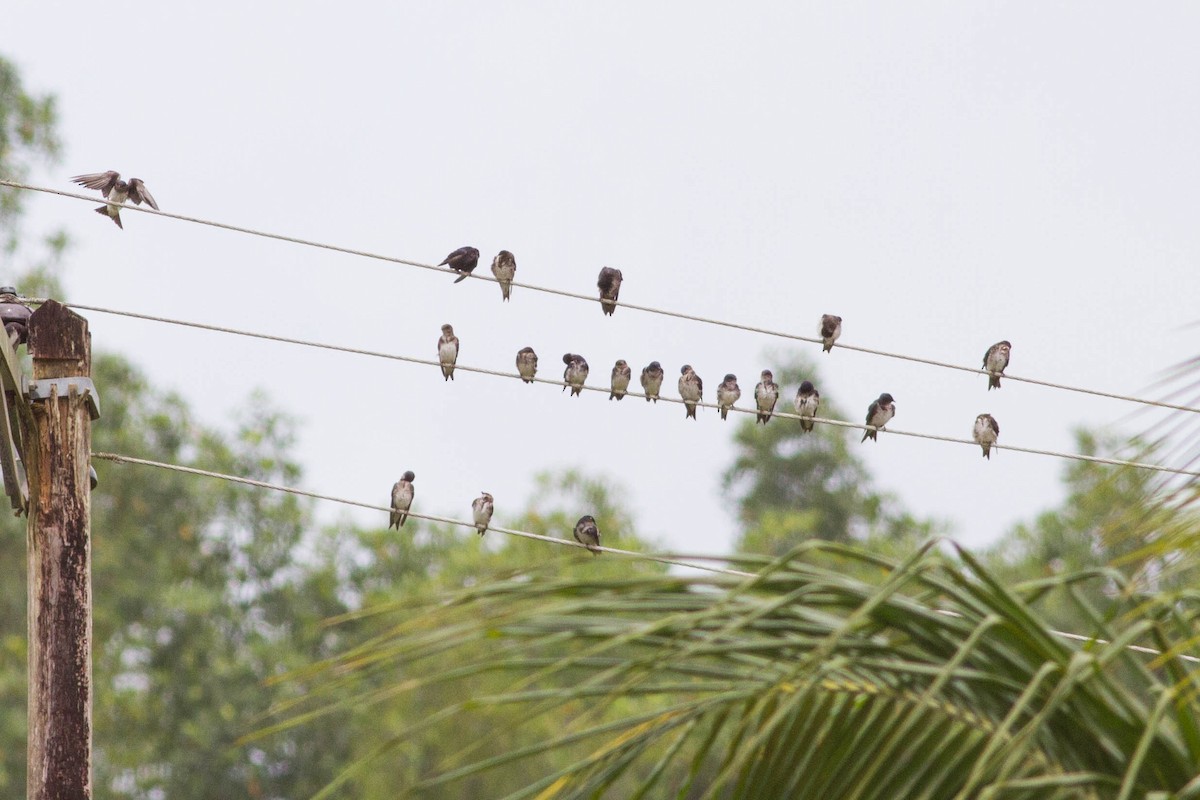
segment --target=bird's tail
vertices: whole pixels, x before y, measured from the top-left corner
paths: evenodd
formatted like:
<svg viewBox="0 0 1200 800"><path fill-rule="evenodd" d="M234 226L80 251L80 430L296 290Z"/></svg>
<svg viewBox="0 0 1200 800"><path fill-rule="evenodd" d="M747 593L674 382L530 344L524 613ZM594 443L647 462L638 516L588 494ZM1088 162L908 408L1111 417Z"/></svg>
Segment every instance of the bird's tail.
<svg viewBox="0 0 1200 800"><path fill-rule="evenodd" d="M724 407L723 406L720 410L721 417L722 421L727 419L727 415L728 409Z"/></svg>
<svg viewBox="0 0 1200 800"><path fill-rule="evenodd" d="M877 441L876 436L877 431L874 429L869 429L865 431L860 443L865 442L869 438L873 441Z"/></svg>
<svg viewBox="0 0 1200 800"><path fill-rule="evenodd" d="M688 418L696 419L696 406L692 404L685 404L685 419Z"/></svg>
<svg viewBox="0 0 1200 800"><path fill-rule="evenodd" d="M462 273L459 277L455 279L454 283L456 284L461 282L468 277L469 273Z"/></svg>
<svg viewBox="0 0 1200 800"><path fill-rule="evenodd" d="M989 374L989 384L988 389L989 391L994 388L998 389L1001 388L1000 375L995 373Z"/></svg>
<svg viewBox="0 0 1200 800"><path fill-rule="evenodd" d="M404 525L408 517L407 513L401 512L399 516L399 526L397 530Z"/></svg>
<svg viewBox="0 0 1200 800"><path fill-rule="evenodd" d="M803 432L807 433L812 431L814 427L814 423L810 420L801 420L800 425Z"/></svg>
<svg viewBox="0 0 1200 800"><path fill-rule="evenodd" d="M823 352L829 353L833 347L833 343L828 341L823 343Z"/></svg>
<svg viewBox="0 0 1200 800"><path fill-rule="evenodd" d="M986 446L982 448L983 450L983 456L989 460L990 460L990 446Z"/></svg>
<svg viewBox="0 0 1200 800"><path fill-rule="evenodd" d="M102 206L95 209L96 213L102 214L110 217L119 228L123 229L123 224L119 216L119 210L116 213L110 214L107 206Z"/></svg>

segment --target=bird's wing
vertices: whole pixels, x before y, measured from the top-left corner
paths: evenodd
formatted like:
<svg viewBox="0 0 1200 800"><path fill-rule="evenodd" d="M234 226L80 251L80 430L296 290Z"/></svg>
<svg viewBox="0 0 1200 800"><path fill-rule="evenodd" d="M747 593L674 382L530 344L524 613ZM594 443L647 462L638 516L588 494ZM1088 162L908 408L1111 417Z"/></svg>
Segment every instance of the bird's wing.
<svg viewBox="0 0 1200 800"><path fill-rule="evenodd" d="M160 210L154 198L149 192L141 179L134 178L129 181L129 197L137 204L146 203L155 210Z"/></svg>
<svg viewBox="0 0 1200 800"><path fill-rule="evenodd" d="M75 176L69 180L90 189L100 190L105 198L108 196L112 189L116 184L120 177L118 172L110 170L106 172L86 174Z"/></svg>

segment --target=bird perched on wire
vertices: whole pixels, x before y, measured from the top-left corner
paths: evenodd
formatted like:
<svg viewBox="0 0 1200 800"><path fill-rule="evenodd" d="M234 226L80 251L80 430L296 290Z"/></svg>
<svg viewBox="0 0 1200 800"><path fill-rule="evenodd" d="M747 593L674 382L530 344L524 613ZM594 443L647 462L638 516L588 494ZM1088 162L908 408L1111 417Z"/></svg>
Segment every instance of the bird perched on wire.
<svg viewBox="0 0 1200 800"><path fill-rule="evenodd" d="M565 367L563 380L570 386L572 396L580 395L589 371L589 367L583 356L577 354L567 353L562 356ZM562 388L565 392L567 386Z"/></svg>
<svg viewBox="0 0 1200 800"><path fill-rule="evenodd" d="M476 498L472 503L473 520L480 536L485 534L494 512L494 499L492 495L486 492L482 492L480 497Z"/></svg>
<svg viewBox="0 0 1200 800"><path fill-rule="evenodd" d="M737 401L741 395L741 390L737 383L736 375L732 374L726 374L721 384L717 385L716 396L720 414L722 420L727 419L727 412Z"/></svg>
<svg viewBox="0 0 1200 800"><path fill-rule="evenodd" d="M154 209L159 210L157 203L146 188L144 182L138 178L131 178L128 182L121 180L118 172L109 170L105 172L79 175L72 177L71 181L87 188L101 191L103 197L109 201L106 205L96 208L96 212L108 216L119 228L124 229L119 215L120 207L128 199L139 205L144 202Z"/></svg>
<svg viewBox="0 0 1200 800"><path fill-rule="evenodd" d="M527 383L532 383L537 371L538 362L538 358L533 348L527 346L518 351L516 358L516 367L523 381Z"/></svg>
<svg viewBox="0 0 1200 800"><path fill-rule="evenodd" d="M820 406L820 395L811 381L805 379L799 387L794 402L796 412L801 417L800 426L803 432L811 432L815 426L812 420Z"/></svg>
<svg viewBox="0 0 1200 800"><path fill-rule="evenodd" d="M452 326L444 323L441 327L442 334L438 341L438 354L442 372L445 381L454 380L454 370L459 349L459 339L455 336Z"/></svg>
<svg viewBox="0 0 1200 800"><path fill-rule="evenodd" d="M406 520L414 498L414 490L413 483L416 475L411 471L405 471L398 482L394 484L391 494L391 506L392 510L389 520L389 529L394 528L398 530L403 526Z"/></svg>
<svg viewBox="0 0 1200 800"><path fill-rule="evenodd" d="M896 410L894 399L890 394L885 392L870 404L866 416L866 424L874 427L865 431L860 442L864 442L869 438L873 441L877 441L876 432L881 429L894 417Z"/></svg>
<svg viewBox="0 0 1200 800"><path fill-rule="evenodd" d="M574 538L589 549L594 556L600 554L600 533L594 517L590 515L584 515L577 522L573 532Z"/></svg>
<svg viewBox="0 0 1200 800"><path fill-rule="evenodd" d="M600 300L603 312L607 315L612 315L615 310L623 277L621 270L612 268L606 266L600 271L597 285L600 291Z"/></svg>
<svg viewBox="0 0 1200 800"><path fill-rule="evenodd" d="M678 389L685 406L685 418L696 418L697 403L702 401L702 380L690 365L684 365L681 369L681 376L678 382Z"/></svg>
<svg viewBox="0 0 1200 800"><path fill-rule="evenodd" d="M510 297L512 282L515 276L516 266L515 258L511 252L506 250L501 250L494 258L491 266L491 270L494 276L498 281L501 289L503 301L509 301Z"/></svg>
<svg viewBox="0 0 1200 800"><path fill-rule="evenodd" d="M450 253L438 266L447 266L461 274L454 280L456 284L464 280L477 266L479 258L479 249L469 246L463 246Z"/></svg>
<svg viewBox="0 0 1200 800"><path fill-rule="evenodd" d="M632 376L631 369L627 362L623 359L618 359L615 363L611 375L611 379L610 400L615 399L619 401L626 395Z"/></svg>
<svg viewBox="0 0 1200 800"><path fill-rule="evenodd" d="M653 361L643 369L640 376L640 383L643 389L647 403L653 400L656 404L659 397L662 383L664 379L664 372L660 363L656 361Z"/></svg>
<svg viewBox="0 0 1200 800"><path fill-rule="evenodd" d="M1000 378L1010 361L1011 344L1008 340L1003 340L989 347L983 359L983 368L989 372L989 391L993 388L1001 388Z"/></svg>
<svg viewBox="0 0 1200 800"><path fill-rule="evenodd" d="M977 416L973 428L973 440L981 446L983 457L990 459L990 450L997 440L1000 431L998 423L992 415L985 413Z"/></svg>
<svg viewBox="0 0 1200 800"><path fill-rule="evenodd" d="M823 348L823 352L829 352L832 348L842 332L842 317L835 315L823 314L818 329L819 336L822 338Z"/></svg>
<svg viewBox="0 0 1200 800"><path fill-rule="evenodd" d="M757 409L756 422L760 422L765 425L771 417L779 396L779 387L773 380L773 374L771 370L762 370L759 382L755 387L754 394Z"/></svg>

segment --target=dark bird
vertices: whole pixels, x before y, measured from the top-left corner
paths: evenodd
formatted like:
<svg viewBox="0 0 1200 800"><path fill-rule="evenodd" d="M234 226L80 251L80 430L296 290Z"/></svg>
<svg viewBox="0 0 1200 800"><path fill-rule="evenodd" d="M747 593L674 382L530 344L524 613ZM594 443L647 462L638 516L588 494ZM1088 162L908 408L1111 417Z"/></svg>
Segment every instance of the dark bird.
<svg viewBox="0 0 1200 800"><path fill-rule="evenodd" d="M760 381L756 386L754 393L757 409L756 422L767 423L771 417L779 396L779 387L773 380L773 373L769 370L763 370L760 377Z"/></svg>
<svg viewBox="0 0 1200 800"><path fill-rule="evenodd" d="M865 442L868 438L877 442L876 432L881 429L894 417L896 410L894 399L890 394L885 392L870 404L866 416L866 424L874 427L865 431L860 443Z"/></svg>
<svg viewBox="0 0 1200 800"><path fill-rule="evenodd" d="M563 357L563 361L566 366L563 379L570 386L572 396L580 395L589 371L589 367L583 356L577 354L567 353ZM568 387L564 385L564 391Z"/></svg>
<svg viewBox="0 0 1200 800"><path fill-rule="evenodd" d="M990 460L990 449L996 443L1000 431L998 423L992 415L985 413L977 416L973 429L973 440L981 446L983 455Z"/></svg>
<svg viewBox="0 0 1200 800"><path fill-rule="evenodd" d="M441 328L442 334L438 341L438 354L444 381L452 380L454 376L454 369L459 349L459 339L455 336L452 326L445 323Z"/></svg>
<svg viewBox="0 0 1200 800"><path fill-rule="evenodd" d="M473 519L480 536L485 534L494 512L494 499L492 495L486 492L482 492L480 497L476 498L472 503Z"/></svg>
<svg viewBox="0 0 1200 800"><path fill-rule="evenodd" d="M537 371L538 358L532 347L524 347L517 353L516 360L516 367L523 381L527 383L532 383Z"/></svg>
<svg viewBox="0 0 1200 800"><path fill-rule="evenodd" d="M640 382L645 394L647 403L653 400L656 404L659 397L662 383L664 379L664 372L659 362L653 361L643 369L640 376Z"/></svg>
<svg viewBox="0 0 1200 800"><path fill-rule="evenodd" d="M597 284L600 291L600 300L603 312L607 315L612 315L615 310L623 277L621 270L608 267L604 267L600 272Z"/></svg>
<svg viewBox="0 0 1200 800"><path fill-rule="evenodd" d="M733 374L726 374L721 384L717 385L716 396L721 418L723 420L727 419L727 413L729 409L733 407L741 395L741 390L737 383L737 377Z"/></svg>
<svg viewBox="0 0 1200 800"><path fill-rule="evenodd" d="M501 288L503 301L509 301L510 297L512 282L515 276L516 266L515 258L511 252L506 250L501 250L494 258L491 266L491 270L494 276L498 281Z"/></svg>
<svg viewBox="0 0 1200 800"><path fill-rule="evenodd" d="M400 480L393 485L391 496L391 506L392 510L389 520L389 529L394 528L398 530L405 523L414 498L414 490L413 483L416 475L411 471L406 471Z"/></svg>
<svg viewBox="0 0 1200 800"><path fill-rule="evenodd" d="M988 390L1001 387L1000 378L1010 361L1011 343L1005 339L993 345L987 350L983 359L983 368L989 372L989 381Z"/></svg>
<svg viewBox="0 0 1200 800"><path fill-rule="evenodd" d="M72 177L71 181L90 189L99 190L108 201L106 205L96 208L96 212L110 217L119 228L124 229L119 214L120 207L128 199L139 205L144 202L154 209L159 210L157 203L148 191L142 179L132 178L127 182L121 179L118 172L112 170L101 173L85 174Z"/></svg>
<svg viewBox="0 0 1200 800"><path fill-rule="evenodd" d="M464 280L477 267L479 256L479 251L476 247L465 246L457 249L448 255L438 266L448 266L461 274L453 283L458 283Z"/></svg>
<svg viewBox="0 0 1200 800"><path fill-rule="evenodd" d="M821 319L818 331L823 343L823 352L829 352L832 348L842 332L842 318L836 315L824 314Z"/></svg>
<svg viewBox="0 0 1200 800"><path fill-rule="evenodd" d="M584 545L591 551L594 556L600 554L600 534L595 519L590 515L584 515L578 521L573 531L574 537L577 541Z"/></svg>
<svg viewBox="0 0 1200 800"><path fill-rule="evenodd" d="M618 359L615 363L611 375L611 379L610 400L615 399L619 401L625 396L632 377L631 369L628 364L624 359Z"/></svg>
<svg viewBox="0 0 1200 800"><path fill-rule="evenodd" d="M681 376L678 382L678 389L685 406L685 418L696 418L697 403L702 401L702 381L690 365L684 365L681 369Z"/></svg>
<svg viewBox="0 0 1200 800"><path fill-rule="evenodd" d="M820 395L811 381L805 380L800 386L794 401L795 410L801 418L800 425L803 432L811 432L815 426L812 419L816 414L820 404Z"/></svg>

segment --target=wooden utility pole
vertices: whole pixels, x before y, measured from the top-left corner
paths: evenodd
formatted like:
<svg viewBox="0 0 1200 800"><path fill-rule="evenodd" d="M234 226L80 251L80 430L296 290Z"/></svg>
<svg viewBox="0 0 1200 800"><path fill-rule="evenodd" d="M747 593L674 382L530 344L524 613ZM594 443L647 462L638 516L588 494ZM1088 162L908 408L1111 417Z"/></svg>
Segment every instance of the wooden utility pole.
<svg viewBox="0 0 1200 800"><path fill-rule="evenodd" d="M32 425L23 434L30 499L28 515L28 663L29 671L27 800L89 800L92 796L92 613L89 474L91 419L99 405L90 381L90 337L86 320L51 299L30 316L28 347L33 359L33 381L30 387Z"/></svg>

